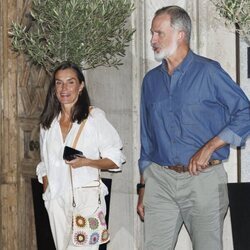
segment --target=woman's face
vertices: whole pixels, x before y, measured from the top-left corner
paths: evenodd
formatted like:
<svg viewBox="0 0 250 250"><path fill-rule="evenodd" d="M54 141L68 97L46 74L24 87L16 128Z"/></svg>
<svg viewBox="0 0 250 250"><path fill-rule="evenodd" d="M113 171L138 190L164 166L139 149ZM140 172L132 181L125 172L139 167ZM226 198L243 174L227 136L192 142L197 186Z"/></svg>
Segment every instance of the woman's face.
<svg viewBox="0 0 250 250"><path fill-rule="evenodd" d="M61 105L68 105L73 106L76 102L78 98L79 94L82 90L84 86L79 80L76 73L73 69L69 68L70 69L59 70L56 72L55 77L55 89L56 95Z"/></svg>

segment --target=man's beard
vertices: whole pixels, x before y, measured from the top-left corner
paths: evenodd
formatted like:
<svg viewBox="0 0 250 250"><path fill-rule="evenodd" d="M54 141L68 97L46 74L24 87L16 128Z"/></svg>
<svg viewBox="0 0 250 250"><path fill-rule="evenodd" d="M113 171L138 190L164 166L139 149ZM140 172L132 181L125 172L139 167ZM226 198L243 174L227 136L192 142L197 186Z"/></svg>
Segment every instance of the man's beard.
<svg viewBox="0 0 250 250"><path fill-rule="evenodd" d="M165 58L167 58L173 55L175 52L177 48L177 43L176 41L172 43L171 47L165 48L161 50L160 51L159 53L155 52L154 53L154 57L156 61L160 62Z"/></svg>

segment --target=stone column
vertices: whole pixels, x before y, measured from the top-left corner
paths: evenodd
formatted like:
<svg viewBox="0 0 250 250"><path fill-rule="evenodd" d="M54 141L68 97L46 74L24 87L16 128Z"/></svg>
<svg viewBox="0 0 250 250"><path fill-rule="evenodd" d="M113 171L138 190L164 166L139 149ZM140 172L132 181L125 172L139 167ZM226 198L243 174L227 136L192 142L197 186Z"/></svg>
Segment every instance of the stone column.
<svg viewBox="0 0 250 250"><path fill-rule="evenodd" d="M17 66L15 62L15 58L9 47L10 43L8 37L8 32L11 22L16 16L16 1L12 0L8 1L1 0L0 17L0 33L1 37L0 50L0 98L1 102L0 105L1 109L0 126L1 129L0 134L0 146L1 144L0 153L0 204L0 226L1 224L0 235L1 249L10 250L8 249L18 250L17 233L17 227L18 223L17 218L17 145L16 137L17 139L16 101L16 76Z"/></svg>

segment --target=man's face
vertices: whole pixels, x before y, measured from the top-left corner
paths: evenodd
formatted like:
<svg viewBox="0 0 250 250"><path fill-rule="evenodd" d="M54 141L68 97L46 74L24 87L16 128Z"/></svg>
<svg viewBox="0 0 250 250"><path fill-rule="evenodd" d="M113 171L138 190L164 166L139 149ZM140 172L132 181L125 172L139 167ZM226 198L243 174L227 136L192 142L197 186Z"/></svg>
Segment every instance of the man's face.
<svg viewBox="0 0 250 250"><path fill-rule="evenodd" d="M176 51L178 44L178 35L179 31L175 30L170 24L170 17L167 15L161 15L155 17L152 22L151 29L151 45L153 49L155 58L155 60L160 61L161 61L165 58L168 58L172 56Z"/></svg>

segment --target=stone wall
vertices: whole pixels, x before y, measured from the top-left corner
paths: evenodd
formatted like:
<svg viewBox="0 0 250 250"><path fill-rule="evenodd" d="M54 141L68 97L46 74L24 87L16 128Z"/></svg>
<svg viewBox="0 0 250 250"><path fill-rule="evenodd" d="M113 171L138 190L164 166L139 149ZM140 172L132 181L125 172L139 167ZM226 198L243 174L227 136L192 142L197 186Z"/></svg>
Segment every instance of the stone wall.
<svg viewBox="0 0 250 250"><path fill-rule="evenodd" d="M93 103L106 111L107 116L117 129L122 137L124 144L124 149L127 159L123 172L118 174L104 174L113 179L111 203L111 212L110 225L112 236L112 240L109 245L109 249L117 249L121 250L136 249L143 249L143 235L142 224L138 218L136 211L137 196L135 186L139 179L139 175L137 167L137 162L139 155L139 111L140 85L145 72L157 65L153 58L153 53L150 46L150 32L151 20L155 10L166 5L170 5L175 4L185 8L189 12L193 22L193 26L191 47L196 52L202 55L219 61L224 69L235 79L236 74L235 47L235 34L224 26L224 22L218 16L212 3L206 0L198 1L144 0L146 1L135 1L136 9L131 20L131 25L137 29L132 43L128 50L127 57L123 60L124 64L118 71L114 69L98 69L87 72L88 86ZM225 167L228 173L229 178L229 182L237 182L237 159L236 150L232 148L230 159L225 163ZM243 41L241 44L242 84L243 89L250 96L249 79L246 79L246 60L245 56L246 50L246 46ZM230 218L228 213L225 221L224 234L224 245L225 249L229 250L233 249L232 242ZM247 168L249 161L248 145L242 152L242 179L246 181L249 180L250 172ZM185 229L182 229L177 245L176 249L183 250L192 249L188 234Z"/></svg>
<svg viewBox="0 0 250 250"><path fill-rule="evenodd" d="M92 103L105 111L108 118L118 131L124 143L124 150L127 160L121 173L103 173L103 176L113 180L112 185L110 216L111 241L108 245L109 250L143 250L143 225L136 212L137 197L135 185L139 181L138 162L140 145L139 140L139 114L140 88L143 77L148 70L157 65L153 58L153 53L150 46L150 31L151 21L155 10L166 5L178 5L184 8L190 13L193 23L191 46L195 52L219 61L224 69L235 79L236 75L235 44L235 34L224 26L224 21L219 18L212 3L206 0L134 0L136 8L131 18L130 23L136 30L133 40L127 50L126 56L123 60L124 65L117 70L112 68L99 68L85 72ZM30 2L25 0L19 1L14 0L8 1L1 0L0 9L1 13L0 22L1 41L0 46L1 57L0 64L0 108L1 112L0 127L0 165L0 222L1 226L0 239L0 249L12 250L35 249L35 237L31 201L30 178L34 176L34 169L36 158L28 151L28 147L22 146L25 142L23 132L27 135L36 121L32 112L22 112L22 107L19 95L25 91L24 87L29 87L29 82L38 82L36 75L42 76L42 73L29 73L34 71L21 57L17 59L10 49L8 35L8 29L12 20L20 17ZM247 77L247 43L240 41L240 85L250 98L250 81ZM241 181L250 182L249 158L250 146L249 139L247 144L241 151ZM229 182L237 182L237 157L236 150L232 147L230 159L224 164L229 176ZM224 249L233 250L230 217L228 212L225 222L224 231ZM176 250L187 250L192 249L191 242L184 227L179 236ZM26 230L22 230L29 222L31 226ZM38 87L37 92L44 93ZM30 101L30 106L35 106ZM44 82L42 77L40 81Z"/></svg>

